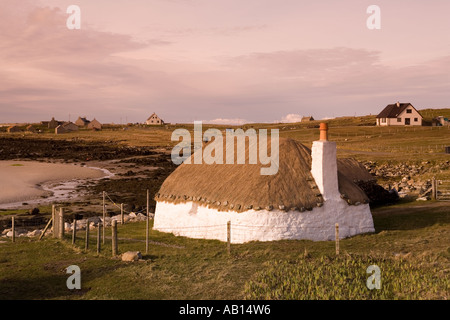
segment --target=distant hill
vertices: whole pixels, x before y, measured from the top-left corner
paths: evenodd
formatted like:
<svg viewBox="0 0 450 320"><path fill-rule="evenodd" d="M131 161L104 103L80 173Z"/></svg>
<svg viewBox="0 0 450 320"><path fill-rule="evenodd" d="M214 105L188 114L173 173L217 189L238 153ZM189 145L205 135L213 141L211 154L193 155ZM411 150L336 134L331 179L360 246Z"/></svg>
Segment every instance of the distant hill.
<svg viewBox="0 0 450 320"><path fill-rule="evenodd" d="M443 116L447 118L450 118L450 108L446 108L436 109L426 108L428 109L423 109L419 110L419 111L426 121L430 121L434 118L438 116Z"/></svg>

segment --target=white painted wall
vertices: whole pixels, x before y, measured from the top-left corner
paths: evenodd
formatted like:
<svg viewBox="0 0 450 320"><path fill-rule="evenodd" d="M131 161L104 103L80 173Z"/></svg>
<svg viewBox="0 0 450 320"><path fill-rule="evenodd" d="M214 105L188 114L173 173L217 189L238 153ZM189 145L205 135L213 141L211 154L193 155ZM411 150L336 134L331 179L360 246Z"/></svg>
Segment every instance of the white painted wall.
<svg viewBox="0 0 450 320"><path fill-rule="evenodd" d="M269 241L287 239L306 239L316 241L334 240L335 236L335 224L339 222L339 234L341 238L349 237L360 233L375 232L369 204L363 204L356 206L347 204L345 200L341 199L338 184L336 153L336 143L328 141L314 141L312 149L312 168L311 172L324 198L324 203L322 207L318 207L306 212L273 210L274 211L261 210L257 211L251 210L239 213L234 211L222 212L202 206L193 202L175 204L168 202L157 202L154 221L154 229L159 231L172 233L178 236L184 236L192 238L227 240L227 222L231 220L231 243L243 243L251 241Z"/></svg>
<svg viewBox="0 0 450 320"><path fill-rule="evenodd" d="M311 149L312 163L311 172L320 191L325 201L329 199L340 199L340 194L338 186L338 175L336 151L336 143L329 141L314 141Z"/></svg>
<svg viewBox="0 0 450 320"><path fill-rule="evenodd" d="M234 211L222 212L202 206L192 202L177 204L166 202L157 202L154 221L154 229L163 232L173 233L174 235L202 239L216 239L222 241L227 241L227 222L231 220L231 243L243 243L251 241L270 241L288 239L305 239L317 241L335 240L335 223L339 223L339 232L340 238L344 238L367 232L375 232L369 205L349 206L343 199L325 201L324 205L305 212L291 211L287 212L276 210L271 211L263 210L251 210L239 213Z"/></svg>

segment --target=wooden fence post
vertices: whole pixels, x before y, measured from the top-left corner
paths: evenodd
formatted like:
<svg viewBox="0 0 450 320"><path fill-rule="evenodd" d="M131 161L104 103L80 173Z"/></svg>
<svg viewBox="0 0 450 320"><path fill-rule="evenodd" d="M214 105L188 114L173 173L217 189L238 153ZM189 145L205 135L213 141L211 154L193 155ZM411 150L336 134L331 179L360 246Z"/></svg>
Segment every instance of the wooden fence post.
<svg viewBox="0 0 450 320"><path fill-rule="evenodd" d="M53 214L52 212L53 219L52 228L53 238L58 238L59 236L59 225L60 227L59 218L59 213L57 213L56 208L53 204L52 208Z"/></svg>
<svg viewBox="0 0 450 320"><path fill-rule="evenodd" d="M148 254L149 244L149 191L147 188L147 211L146 228L146 254Z"/></svg>
<svg viewBox="0 0 450 320"><path fill-rule="evenodd" d="M87 251L89 247L89 227L90 227L89 223L89 219L87 219L86 231L85 240L85 251Z"/></svg>
<svg viewBox="0 0 450 320"><path fill-rule="evenodd" d="M106 213L105 196L105 191L103 191L103 220L102 222L104 227L105 225L106 227L106 223L105 219L106 217ZM103 245L105 242L105 228L103 227L102 239Z"/></svg>
<svg viewBox="0 0 450 320"><path fill-rule="evenodd" d="M123 226L124 222L124 210L123 203L121 203L121 223Z"/></svg>
<svg viewBox="0 0 450 320"><path fill-rule="evenodd" d="M117 235L117 222L118 221L114 220L112 222L112 256L115 257L118 253Z"/></svg>
<svg viewBox="0 0 450 320"><path fill-rule="evenodd" d="M337 222L335 225L335 239L336 251L336 255L339 255L339 225Z"/></svg>
<svg viewBox="0 0 450 320"><path fill-rule="evenodd" d="M72 245L76 244L75 243L76 235L76 228L77 222L76 217L73 221L73 225L72 240Z"/></svg>
<svg viewBox="0 0 450 320"><path fill-rule="evenodd" d="M53 214L52 217L48 222L46 226L41 234L38 239L39 240L41 240L45 234L51 223L54 224L53 219Z"/></svg>
<svg viewBox="0 0 450 320"><path fill-rule="evenodd" d="M12 242L15 242L15 218L13 215L12 220Z"/></svg>
<svg viewBox="0 0 450 320"><path fill-rule="evenodd" d="M55 205L52 205L52 217L51 217L53 222L52 223L52 229L53 237L57 237L55 235L56 231L55 220L56 222L55 213Z"/></svg>
<svg viewBox="0 0 450 320"><path fill-rule="evenodd" d="M97 254L99 254L101 250L101 231L102 225L99 221L98 225L97 236Z"/></svg>
<svg viewBox="0 0 450 320"><path fill-rule="evenodd" d="M64 238L64 209L62 208L60 208L59 219L59 225L58 229L59 233L58 235L59 239L63 240Z"/></svg>
<svg viewBox="0 0 450 320"><path fill-rule="evenodd" d="M228 221L227 224L227 250L228 254L231 254L231 221Z"/></svg>
<svg viewBox="0 0 450 320"><path fill-rule="evenodd" d="M436 188L437 186L435 177L433 177L432 180L432 191L431 198L432 200L436 200L437 198L437 188Z"/></svg>

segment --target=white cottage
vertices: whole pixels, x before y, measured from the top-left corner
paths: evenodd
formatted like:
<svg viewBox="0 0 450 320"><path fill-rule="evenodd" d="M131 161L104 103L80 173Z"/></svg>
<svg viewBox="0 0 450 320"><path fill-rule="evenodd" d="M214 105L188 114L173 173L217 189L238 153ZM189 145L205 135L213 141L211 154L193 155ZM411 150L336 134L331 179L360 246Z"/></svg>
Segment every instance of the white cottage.
<svg viewBox="0 0 450 320"><path fill-rule="evenodd" d="M336 143L327 140L327 124L321 124L321 139L314 142L311 150L295 140L280 138L279 145L279 169L276 175L260 175L261 164L249 164L248 157L249 145L246 146L246 164L181 164L165 181L156 195L156 208L153 229L193 238L227 240L227 222L231 222L231 243L241 243L252 241L268 241L286 239L332 240L335 236L335 224L339 222L341 238L374 231L374 227L367 195L354 183L354 179L367 180L373 179L361 164L352 159L336 160Z"/></svg>
<svg viewBox="0 0 450 320"><path fill-rule="evenodd" d="M421 126L423 118L421 114L409 103L402 103L398 102L395 104L391 104L385 107L381 113L377 115L376 120L377 126Z"/></svg>
<svg viewBox="0 0 450 320"><path fill-rule="evenodd" d="M164 123L164 121L155 113L154 113L147 119L146 124L149 125L163 125Z"/></svg>

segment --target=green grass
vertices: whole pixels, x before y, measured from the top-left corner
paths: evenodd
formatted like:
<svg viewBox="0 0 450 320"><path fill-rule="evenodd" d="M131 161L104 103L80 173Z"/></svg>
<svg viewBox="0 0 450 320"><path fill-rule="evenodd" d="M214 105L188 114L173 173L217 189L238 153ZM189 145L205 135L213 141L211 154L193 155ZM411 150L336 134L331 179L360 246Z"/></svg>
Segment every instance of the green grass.
<svg viewBox="0 0 450 320"><path fill-rule="evenodd" d="M306 257L292 261L269 261L265 269L257 273L253 280L246 283L245 291L247 299L284 300L302 300L333 299L344 300L413 299L441 299L447 296L450 284L448 274L440 269L429 265L428 259L412 260L405 258L385 258L366 256L354 256L348 254L344 256L313 258ZM369 290L366 284L368 277L373 273L367 273L368 266L377 266L380 271L380 287Z"/></svg>
<svg viewBox="0 0 450 320"><path fill-rule="evenodd" d="M437 201L426 208L416 205L378 208L373 211L376 233L361 235L340 241L341 255L336 259L334 242L297 240L235 244L231 245L231 255L227 254L225 242L184 238L151 230L150 235L151 240L149 253L144 255L144 261L128 263L112 257L109 238L103 247L100 255L96 254L96 231L91 231L90 250L84 252L84 231L78 231L75 248L70 243L70 234L63 242L47 237L42 241L18 238L16 243L0 243L0 299L221 299L258 299L262 298L281 299L449 299L448 283L450 266L449 232L450 216L448 208ZM119 251L145 251L145 222L118 225ZM384 291L370 291L365 287L366 269L371 264L376 264L381 268ZM72 292L66 288L67 275L64 269L73 264L81 268L82 290ZM312 290L305 292L305 286L309 286ZM107 227L106 236L112 232Z"/></svg>
<svg viewBox="0 0 450 320"><path fill-rule="evenodd" d="M226 244L218 241L199 240L177 237L151 230L150 251L141 262L126 263L112 257L109 239L98 256L95 250L95 234L91 233L90 250L84 253L83 232L79 232L75 248L70 243L70 236L63 242L45 237L42 242L19 237L16 243L0 243L0 299L242 299L246 298L297 299L449 299L450 215L448 203L430 202L425 203L404 201L394 206L373 209L376 233L361 235L340 241L341 256L336 259L334 242L290 241L254 242L232 246L231 256L226 253ZM330 139L337 142L339 156L387 163L429 161L433 164L449 160L449 155L442 152L442 145L450 145L450 129L427 127L382 128L373 126L375 116L360 117L343 117L330 120ZM147 128L129 127L126 132L116 127L95 132L85 130L58 136L48 133L38 135L26 134L37 139L81 139L89 141L111 141L122 145L169 147L177 144L169 139L174 128L185 127L192 131L192 125ZM296 139L308 146L318 139L318 129L314 128L320 121L310 123L292 124L251 124L243 128L279 128L281 136ZM133 223L119 227L119 251L145 251L145 223ZM370 291L365 287L366 269L372 263L379 265L385 280L382 291ZM82 291L67 290L65 268L73 264L80 265L82 276ZM25 214L27 211L0 211L0 215ZM428 117L444 114L445 109L423 114ZM438 178L450 177L449 171L436 173ZM208 126L203 128L215 127L225 130L226 126ZM340 288L326 290L330 285Z"/></svg>
<svg viewBox="0 0 450 320"><path fill-rule="evenodd" d="M30 209L0 209L0 216L8 216L12 215L19 216L29 216L29 213ZM42 206L37 206L37 207L40 211L41 216L42 215L51 215L51 208L53 208L49 205L44 205Z"/></svg>

